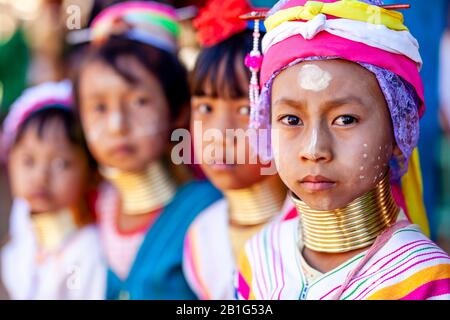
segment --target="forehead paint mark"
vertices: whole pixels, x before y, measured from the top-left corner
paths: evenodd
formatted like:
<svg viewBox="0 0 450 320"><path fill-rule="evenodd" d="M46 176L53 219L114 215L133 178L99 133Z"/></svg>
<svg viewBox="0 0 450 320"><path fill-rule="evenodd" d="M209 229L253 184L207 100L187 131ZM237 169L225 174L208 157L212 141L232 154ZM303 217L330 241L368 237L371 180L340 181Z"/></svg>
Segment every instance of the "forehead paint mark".
<svg viewBox="0 0 450 320"><path fill-rule="evenodd" d="M310 64L305 64L300 70L298 76L298 82L301 88L317 92L322 91L328 88L329 84L333 77L326 71L322 70L319 66Z"/></svg>
<svg viewBox="0 0 450 320"><path fill-rule="evenodd" d="M364 166L361 166L360 169L360 171L363 171L364 170Z"/></svg>
<svg viewBox="0 0 450 320"><path fill-rule="evenodd" d="M368 155L367 154L363 154L364 159L365 158L368 158Z"/></svg>
<svg viewBox="0 0 450 320"><path fill-rule="evenodd" d="M368 146L368 144L363 144L363 145L366 149Z"/></svg>

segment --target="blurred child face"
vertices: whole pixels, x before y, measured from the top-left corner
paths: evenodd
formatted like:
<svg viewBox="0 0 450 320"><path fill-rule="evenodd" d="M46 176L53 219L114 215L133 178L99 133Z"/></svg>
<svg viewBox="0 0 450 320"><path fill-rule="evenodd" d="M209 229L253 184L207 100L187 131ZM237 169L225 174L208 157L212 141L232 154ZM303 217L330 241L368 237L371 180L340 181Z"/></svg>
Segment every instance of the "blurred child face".
<svg viewBox="0 0 450 320"><path fill-rule="evenodd" d="M250 162L250 158L258 159L252 153L248 139L237 139L226 135L226 129L233 130L239 129L245 131L248 129L250 111L249 100L247 97L238 98L222 97L213 97L208 93L210 88L205 88L206 96L193 96L191 106L192 106L191 117L191 130L194 136L194 150L198 159L203 154L201 166L204 172L217 188L223 190L240 189L249 187L258 182L262 181L266 176L261 176L261 171L262 165L257 161ZM240 80L240 85L248 92L248 84L242 67L239 74ZM221 134L206 142L209 130L215 130ZM202 130L198 130L194 131L195 126L195 122L200 122ZM212 145L217 153L207 152L205 148L211 148ZM245 161L238 161L239 154Z"/></svg>
<svg viewBox="0 0 450 320"><path fill-rule="evenodd" d="M87 64L81 72L79 90L81 118L90 149L97 161L102 165L116 168L126 171L138 171L145 170L150 163L160 158L168 142L170 114L167 100L158 79L147 71L135 58L128 56L120 57L118 63L124 69L137 78L136 83L131 83L104 62L100 61L93 61Z"/></svg>
<svg viewBox="0 0 450 320"><path fill-rule="evenodd" d="M285 184L301 199L315 210L330 210L343 207L355 199L371 190L389 171L389 161L394 151L399 152L395 144L390 116L383 94L374 75L359 65L341 60L304 62L286 69L274 81L272 95L272 130L278 130L279 137L272 141L278 171Z"/></svg>
<svg viewBox="0 0 450 320"><path fill-rule="evenodd" d="M40 137L38 133L38 126L31 124L25 130L21 138L12 149L9 158L9 170L13 195L22 198L28 202L32 212L36 213L60 210L65 208L78 206L86 189L88 177L88 160L81 148L73 145L66 137L62 121L56 118L47 123Z"/></svg>

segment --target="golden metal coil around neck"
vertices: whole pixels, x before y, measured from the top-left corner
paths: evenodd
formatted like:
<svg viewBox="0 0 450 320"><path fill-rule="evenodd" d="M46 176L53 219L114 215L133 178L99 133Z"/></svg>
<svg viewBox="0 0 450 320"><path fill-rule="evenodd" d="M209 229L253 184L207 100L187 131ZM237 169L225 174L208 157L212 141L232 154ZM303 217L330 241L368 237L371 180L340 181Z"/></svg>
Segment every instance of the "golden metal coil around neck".
<svg viewBox="0 0 450 320"><path fill-rule="evenodd" d="M316 210L312 209L292 193L291 196L300 215L300 222L299 229L303 244L308 248L318 252L337 253L348 252L370 246L385 229L395 223L399 213L399 209L391 193L389 174L384 179L377 184L375 188L362 196L356 199L343 208L332 210Z"/></svg>

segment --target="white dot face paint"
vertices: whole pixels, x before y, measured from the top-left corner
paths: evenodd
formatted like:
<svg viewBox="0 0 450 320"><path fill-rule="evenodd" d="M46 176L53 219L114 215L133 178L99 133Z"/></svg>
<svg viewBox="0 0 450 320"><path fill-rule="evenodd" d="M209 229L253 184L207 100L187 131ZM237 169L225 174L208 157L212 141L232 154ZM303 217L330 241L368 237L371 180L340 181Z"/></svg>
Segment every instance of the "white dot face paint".
<svg viewBox="0 0 450 320"><path fill-rule="evenodd" d="M313 91L318 92L325 90L329 85L332 79L331 74L326 71L322 70L319 66L310 64L305 64L300 70L298 77L298 85L305 90Z"/></svg>

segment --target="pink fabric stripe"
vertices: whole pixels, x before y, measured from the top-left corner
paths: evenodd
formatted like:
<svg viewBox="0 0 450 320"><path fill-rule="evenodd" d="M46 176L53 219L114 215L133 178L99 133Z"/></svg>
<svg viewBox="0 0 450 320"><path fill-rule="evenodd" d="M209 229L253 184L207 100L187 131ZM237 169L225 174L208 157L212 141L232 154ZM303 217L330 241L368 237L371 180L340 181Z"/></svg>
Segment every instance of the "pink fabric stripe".
<svg viewBox="0 0 450 320"><path fill-rule="evenodd" d="M391 253L381 258L367 269L366 271L359 276L354 279L350 284L347 290L349 290L353 284L358 281L365 277L369 277L373 275L382 269L388 264L400 256L407 253L407 252L411 251L418 246L433 243L430 241L423 240L419 240L412 243L405 245ZM409 248L392 258L376 270L369 274L367 274L369 270L373 267L381 260L388 257L389 256L396 253L396 252L404 247L414 243L416 242L424 242L426 243L417 244L410 248Z"/></svg>
<svg viewBox="0 0 450 320"><path fill-rule="evenodd" d="M244 300L249 300L250 288L249 286L240 272L238 274L238 290L239 294L243 297Z"/></svg>
<svg viewBox="0 0 450 320"><path fill-rule="evenodd" d="M435 280L427 283L416 289L404 297L399 300L424 300L428 299L432 297L450 293L450 279L446 278L446 279Z"/></svg>
<svg viewBox="0 0 450 320"><path fill-rule="evenodd" d="M295 207L293 208L291 208L293 209L289 211L287 215L283 218L283 221L285 221L296 218L298 215L298 213Z"/></svg>
<svg viewBox="0 0 450 320"><path fill-rule="evenodd" d="M441 256L437 256L426 259L421 260L416 262L397 273L377 284L377 282L378 282L390 274L396 271L401 267L408 263L412 260L416 259L422 256L431 255L429 254L434 254L437 252L431 252L433 253L428 253L419 255L413 257L396 268L385 274L381 277L376 280L373 281L369 286L356 296L354 300L356 300L360 297L364 298L374 290L376 285L381 285L387 281L396 277L403 273L404 273L409 270L413 267L422 263L438 259L447 258L449 257L443 255ZM437 253L441 254L443 253L439 252Z"/></svg>
<svg viewBox="0 0 450 320"><path fill-rule="evenodd" d="M401 247L396 250L385 256L384 256L378 260L372 265L363 273L359 276L354 278L347 288L346 289L348 292L351 288L351 287L364 277L369 277L375 274L379 271L388 263L402 254L409 251L418 246L422 244L418 244L413 247L408 249L402 253L398 255L370 274L365 275L370 269L383 259L397 252L403 248L410 245L418 242L422 242L431 243L431 241L422 240L418 240L411 243L409 243ZM323 296L322 296L321 300L327 296L342 286L340 285L334 288Z"/></svg>
<svg viewBox="0 0 450 320"><path fill-rule="evenodd" d="M379 250L385 246L387 242L391 239L393 235L396 231L409 225L409 222L405 220L398 222L387 229L380 235L377 238L375 242L367 252L360 262L357 265L347 276L345 280L340 289L336 295L335 299L340 299L340 297L346 289L351 281L364 266Z"/></svg>
<svg viewBox="0 0 450 320"><path fill-rule="evenodd" d="M169 18L176 20L178 19L175 12L173 8L159 3L151 2L145 3L143 2L133 1L130 2L120 3L107 8L100 12L94 19L91 24L92 28L96 28L97 24L101 23L103 19L109 19L114 17L121 16L128 11L135 10L144 10L146 11L151 10L157 14L161 14L166 16Z"/></svg>

